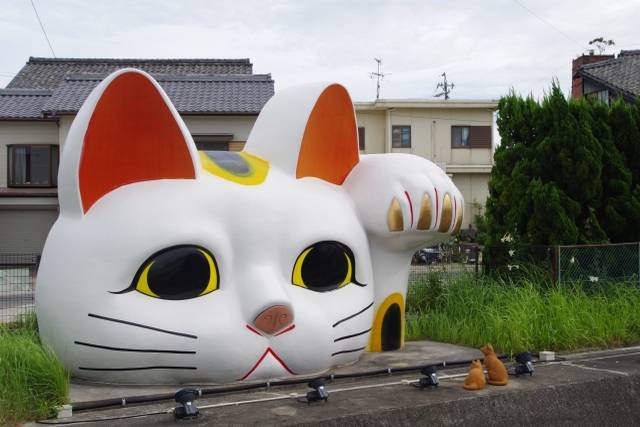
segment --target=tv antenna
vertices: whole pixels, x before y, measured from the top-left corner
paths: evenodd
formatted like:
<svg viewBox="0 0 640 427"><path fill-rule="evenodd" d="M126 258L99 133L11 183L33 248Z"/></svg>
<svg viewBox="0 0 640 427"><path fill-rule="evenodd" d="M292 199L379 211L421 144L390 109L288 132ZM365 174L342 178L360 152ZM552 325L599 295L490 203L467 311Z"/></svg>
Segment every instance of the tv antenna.
<svg viewBox="0 0 640 427"><path fill-rule="evenodd" d="M449 99L449 95L454 87L454 83L448 83L447 79L446 72L443 72L441 76L443 77L443 82L441 82L437 83L436 90L440 89L441 87L442 91L434 95L434 97L439 97L444 96L444 99L447 100Z"/></svg>
<svg viewBox="0 0 640 427"><path fill-rule="evenodd" d="M377 63L377 72L370 72L369 75L372 80L375 77L377 81L376 84L376 101L378 100L380 95L381 83L385 76L392 74L390 73L385 73L381 72L381 68L382 60L381 58L374 58L374 59Z"/></svg>

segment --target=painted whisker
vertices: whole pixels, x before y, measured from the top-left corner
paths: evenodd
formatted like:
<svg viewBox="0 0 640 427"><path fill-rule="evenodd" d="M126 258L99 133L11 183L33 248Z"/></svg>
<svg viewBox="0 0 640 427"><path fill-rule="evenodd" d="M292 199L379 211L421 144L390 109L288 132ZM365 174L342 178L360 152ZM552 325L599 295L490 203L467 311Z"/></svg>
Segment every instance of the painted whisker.
<svg viewBox="0 0 640 427"><path fill-rule="evenodd" d="M79 367L78 370L93 371L126 371L149 370L159 369L170 370L197 370L197 367L185 366L145 366L143 367L136 367L114 368L103 368L83 367Z"/></svg>
<svg viewBox="0 0 640 427"><path fill-rule="evenodd" d="M124 320L112 318L91 313L88 313L88 316L94 318L123 324L136 327L142 328L164 333L193 339L197 339L197 336L180 332L172 331L151 326Z"/></svg>
<svg viewBox="0 0 640 427"><path fill-rule="evenodd" d="M334 339L334 343L340 341L351 338L357 337L365 334L371 331L372 328L370 328L364 331L348 335L347 335Z"/></svg>
<svg viewBox="0 0 640 427"><path fill-rule="evenodd" d="M78 341L74 341L74 344L84 346L100 349L114 351L132 352L149 353L155 353L178 354L196 354L196 351L171 350L151 349L144 349L124 348L107 346L96 344L89 343Z"/></svg>
<svg viewBox="0 0 640 427"><path fill-rule="evenodd" d="M365 347L362 347L358 348L339 351L332 354L331 357L333 357L340 354L356 352L361 351L365 349Z"/></svg>
<svg viewBox="0 0 640 427"><path fill-rule="evenodd" d="M361 310L338 321L332 325L334 328L340 324L357 316L365 312L372 307L373 307L374 303L373 300L370 304Z"/></svg>

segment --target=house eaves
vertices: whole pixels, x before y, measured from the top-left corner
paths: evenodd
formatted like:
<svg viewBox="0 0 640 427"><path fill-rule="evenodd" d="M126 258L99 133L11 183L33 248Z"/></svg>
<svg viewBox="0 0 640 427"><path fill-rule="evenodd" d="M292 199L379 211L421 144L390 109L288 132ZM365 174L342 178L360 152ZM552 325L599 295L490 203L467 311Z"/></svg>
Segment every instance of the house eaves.
<svg viewBox="0 0 640 427"><path fill-rule="evenodd" d="M356 111L382 111L390 109L488 109L493 111L497 109L498 105L498 100L442 100L420 99L382 99L371 102L355 102L354 104Z"/></svg>

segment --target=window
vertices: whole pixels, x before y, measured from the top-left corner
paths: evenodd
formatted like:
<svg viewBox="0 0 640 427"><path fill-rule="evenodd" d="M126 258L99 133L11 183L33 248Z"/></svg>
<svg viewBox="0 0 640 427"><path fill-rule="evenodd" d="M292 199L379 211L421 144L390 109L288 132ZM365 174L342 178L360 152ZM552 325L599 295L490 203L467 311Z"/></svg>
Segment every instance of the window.
<svg viewBox="0 0 640 427"><path fill-rule="evenodd" d="M411 126L402 125L400 126L392 126L392 148L411 148Z"/></svg>
<svg viewBox="0 0 640 427"><path fill-rule="evenodd" d="M365 151L365 128L363 127L358 127L358 132L359 150Z"/></svg>
<svg viewBox="0 0 640 427"><path fill-rule="evenodd" d="M225 142L195 142L197 150L202 151L229 151L229 143Z"/></svg>
<svg viewBox="0 0 640 427"><path fill-rule="evenodd" d="M591 98L604 103L609 104L609 91L607 90L601 90L599 91L591 92L585 94L585 97Z"/></svg>
<svg viewBox="0 0 640 427"><path fill-rule="evenodd" d="M451 144L452 148L469 148L469 140L470 126L452 126L451 131Z"/></svg>
<svg viewBox="0 0 640 427"><path fill-rule="evenodd" d="M26 186L39 187L56 187L59 159L59 147L56 145L8 145L8 186L13 187L22 187Z"/></svg>
<svg viewBox="0 0 640 427"><path fill-rule="evenodd" d="M229 145L232 140L234 135L230 133L217 133L215 134L192 134L193 139L195 143L196 147L199 151L229 151Z"/></svg>
<svg viewBox="0 0 640 427"><path fill-rule="evenodd" d="M451 126L451 148L491 148L491 142L492 126Z"/></svg>

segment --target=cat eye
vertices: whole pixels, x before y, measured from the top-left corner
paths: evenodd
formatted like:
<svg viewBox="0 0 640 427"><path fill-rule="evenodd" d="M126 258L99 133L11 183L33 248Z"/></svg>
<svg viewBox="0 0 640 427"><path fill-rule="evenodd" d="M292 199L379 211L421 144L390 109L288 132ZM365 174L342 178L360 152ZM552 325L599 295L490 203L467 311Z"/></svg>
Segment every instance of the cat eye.
<svg viewBox="0 0 640 427"><path fill-rule="evenodd" d="M355 278L355 259L353 253L348 247L341 243L334 241L321 241L303 250L297 258L294 267L292 277L292 283L297 286L320 292L332 291L352 283L362 286L365 286L357 282Z"/></svg>
<svg viewBox="0 0 640 427"><path fill-rule="evenodd" d="M204 249L196 246L187 245L168 248L151 256L142 266L137 273L131 287L144 294L156 298L172 300L183 300L205 295L218 289L219 275L215 259L211 253Z"/></svg>

